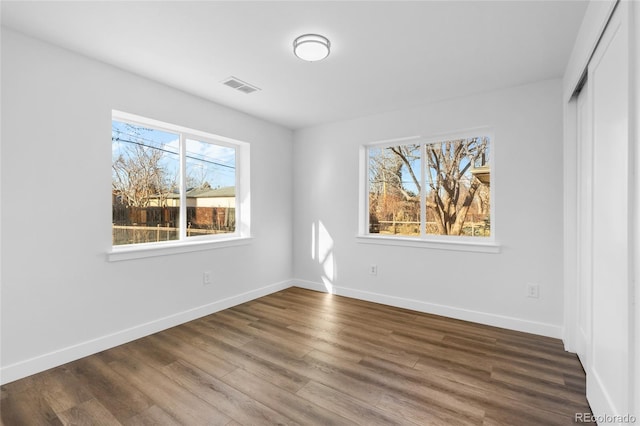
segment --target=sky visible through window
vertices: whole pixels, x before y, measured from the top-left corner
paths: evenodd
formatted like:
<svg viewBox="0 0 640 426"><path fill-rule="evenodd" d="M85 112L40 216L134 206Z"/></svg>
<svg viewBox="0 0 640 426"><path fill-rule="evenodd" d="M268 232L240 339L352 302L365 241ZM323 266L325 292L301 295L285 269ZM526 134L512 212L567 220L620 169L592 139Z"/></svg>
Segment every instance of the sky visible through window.
<svg viewBox="0 0 640 426"><path fill-rule="evenodd" d="M177 128L151 128L141 124L112 120L112 221L113 245L149 243L179 240L187 238L235 232L236 210L235 196L237 147L214 138L196 137Z"/></svg>
<svg viewBox="0 0 640 426"><path fill-rule="evenodd" d="M186 142L186 155L187 169L190 173L187 177L187 188L198 186L206 182L213 188L235 186L235 163L236 155L235 148L212 144L188 138ZM112 157L116 158L121 155L126 156L131 147L138 146L157 150L163 154L158 165L164 169L166 176L175 177L175 182L178 182L179 172L179 138L178 134L112 120Z"/></svg>

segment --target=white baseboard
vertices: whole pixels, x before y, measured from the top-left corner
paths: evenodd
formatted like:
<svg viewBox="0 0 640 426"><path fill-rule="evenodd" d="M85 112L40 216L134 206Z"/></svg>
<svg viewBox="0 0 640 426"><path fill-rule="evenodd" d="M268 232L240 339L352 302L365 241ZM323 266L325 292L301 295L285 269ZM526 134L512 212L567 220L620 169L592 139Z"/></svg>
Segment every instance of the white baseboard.
<svg viewBox="0 0 640 426"><path fill-rule="evenodd" d="M81 358L149 335L184 323L237 305L293 286L293 281L283 281L191 309L161 318L107 335L100 337L9 365L0 367L0 384L5 384Z"/></svg>
<svg viewBox="0 0 640 426"><path fill-rule="evenodd" d="M320 283L302 280L293 280L293 285L299 287L373 302L452 318L523 332L561 339L564 331L562 326L489 313L430 303L422 301L392 296L332 285L325 285Z"/></svg>
<svg viewBox="0 0 640 426"><path fill-rule="evenodd" d="M107 335L9 365L0 367L0 384L5 384L28 376L137 339L237 305L294 286L398 307L504 328L557 338L561 338L564 329L560 326L453 307L343 287L302 280L289 280L273 284L145 323Z"/></svg>
<svg viewBox="0 0 640 426"><path fill-rule="evenodd" d="M587 388L587 398L596 423L603 424L612 423L618 425L635 423L635 420L629 421L622 421L624 416L630 416L629 411L621 412L618 411L613 399L602 379L600 375L592 366L586 371ZM623 400L618 402L624 404Z"/></svg>

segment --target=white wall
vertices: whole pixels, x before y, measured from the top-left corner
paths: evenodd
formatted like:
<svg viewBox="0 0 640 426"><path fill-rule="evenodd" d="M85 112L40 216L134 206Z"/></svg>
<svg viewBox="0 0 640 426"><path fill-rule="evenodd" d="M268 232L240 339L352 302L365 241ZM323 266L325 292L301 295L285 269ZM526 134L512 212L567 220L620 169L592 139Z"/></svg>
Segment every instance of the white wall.
<svg viewBox="0 0 640 426"><path fill-rule="evenodd" d="M294 134L294 275L296 284L317 289L332 287L336 293L557 337L561 337L563 320L562 249L562 87L559 79L509 89L301 130ZM358 243L358 206L359 148L364 143L420 135L426 136L489 125L495 129L494 145L495 169L492 173L492 189L495 193L494 229L502 252L494 254L374 245ZM539 283L540 299L525 298L525 283ZM378 276L368 275L369 264L378 264Z"/></svg>
<svg viewBox="0 0 640 426"><path fill-rule="evenodd" d="M289 286L292 273L292 187L291 183L292 139L291 131L35 40L2 29L2 177L2 299L1 304L2 382L8 381L272 291ZM109 140L112 108L251 143L252 240L248 245L185 254L109 263L105 256L111 246L110 145ZM201 275L205 270L213 272L214 285L203 287Z"/></svg>

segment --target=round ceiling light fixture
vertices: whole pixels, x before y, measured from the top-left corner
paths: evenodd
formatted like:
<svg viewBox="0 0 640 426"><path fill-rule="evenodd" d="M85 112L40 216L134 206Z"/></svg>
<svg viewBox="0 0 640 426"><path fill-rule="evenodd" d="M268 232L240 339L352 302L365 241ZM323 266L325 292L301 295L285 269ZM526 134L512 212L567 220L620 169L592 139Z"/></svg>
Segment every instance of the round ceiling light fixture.
<svg viewBox="0 0 640 426"><path fill-rule="evenodd" d="M328 56L330 52L330 41L324 36L316 34L306 34L298 37L294 40L293 45L294 54L301 59L310 62L322 60Z"/></svg>

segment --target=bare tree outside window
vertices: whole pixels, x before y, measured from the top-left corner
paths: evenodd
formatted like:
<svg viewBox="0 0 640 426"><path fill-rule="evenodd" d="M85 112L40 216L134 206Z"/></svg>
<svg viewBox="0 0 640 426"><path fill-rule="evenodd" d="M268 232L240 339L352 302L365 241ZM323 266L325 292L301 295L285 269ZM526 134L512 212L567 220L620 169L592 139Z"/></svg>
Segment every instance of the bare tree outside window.
<svg viewBox="0 0 640 426"><path fill-rule="evenodd" d="M179 222L179 213L177 209L179 198L175 196L179 190L179 135L113 120L112 125L112 189L113 245L117 245L172 240L178 239L177 226Z"/></svg>
<svg viewBox="0 0 640 426"><path fill-rule="evenodd" d="M188 138L183 134L143 126L113 119L112 125L112 242L114 246L127 244L154 243L215 234L234 233L236 228L236 147ZM183 159L185 170L180 170ZM186 200L185 206L181 206L181 200ZM181 187L181 173L184 181Z"/></svg>
<svg viewBox="0 0 640 426"><path fill-rule="evenodd" d="M401 145L388 147L372 147L368 149L369 171L369 233L375 233L407 236L432 235L441 235L487 237L491 235L490 212L490 138L486 136L440 141L434 143ZM423 208L426 221L422 223Z"/></svg>
<svg viewBox="0 0 640 426"><path fill-rule="evenodd" d="M406 145L384 148L369 148L369 196L370 232L406 235L420 235L420 182L421 178L420 157L420 145Z"/></svg>

